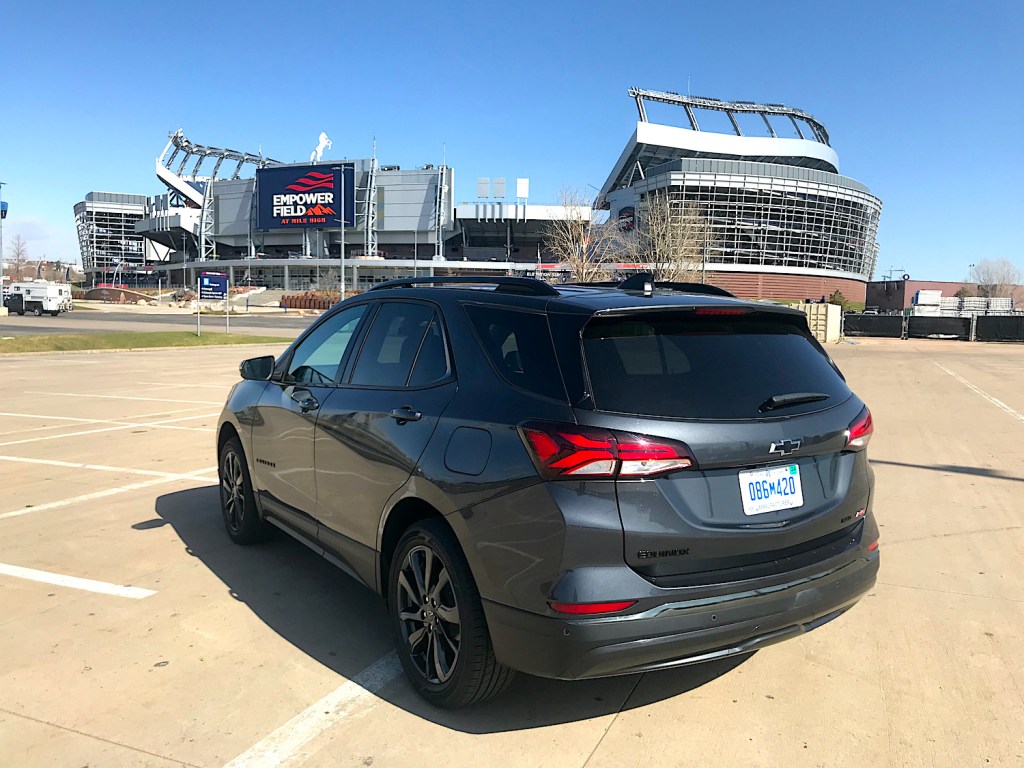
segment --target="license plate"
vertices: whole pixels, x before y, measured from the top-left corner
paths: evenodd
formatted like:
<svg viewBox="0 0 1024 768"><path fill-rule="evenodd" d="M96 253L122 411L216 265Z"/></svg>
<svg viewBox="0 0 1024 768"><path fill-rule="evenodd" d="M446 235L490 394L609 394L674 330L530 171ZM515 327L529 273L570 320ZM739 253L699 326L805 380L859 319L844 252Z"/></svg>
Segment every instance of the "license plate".
<svg viewBox="0 0 1024 768"><path fill-rule="evenodd" d="M744 471L738 474L744 514L750 516L803 506L802 488L798 465L792 464L764 469Z"/></svg>

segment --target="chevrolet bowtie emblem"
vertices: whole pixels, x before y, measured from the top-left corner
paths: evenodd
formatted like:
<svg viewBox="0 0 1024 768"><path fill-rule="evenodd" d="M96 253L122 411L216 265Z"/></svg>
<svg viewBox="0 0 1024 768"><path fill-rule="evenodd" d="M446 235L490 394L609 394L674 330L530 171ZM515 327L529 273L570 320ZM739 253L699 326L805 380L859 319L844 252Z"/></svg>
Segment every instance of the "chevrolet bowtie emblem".
<svg viewBox="0 0 1024 768"><path fill-rule="evenodd" d="M777 453L783 456L791 455L797 451L800 447L801 441L783 440L779 442L773 442L770 447L769 453Z"/></svg>

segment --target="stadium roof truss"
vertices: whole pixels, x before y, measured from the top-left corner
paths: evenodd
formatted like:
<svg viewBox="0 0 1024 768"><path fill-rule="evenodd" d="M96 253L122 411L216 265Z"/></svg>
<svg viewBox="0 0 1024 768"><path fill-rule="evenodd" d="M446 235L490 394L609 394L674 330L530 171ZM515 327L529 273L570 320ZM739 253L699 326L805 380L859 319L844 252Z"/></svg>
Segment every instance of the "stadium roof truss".
<svg viewBox="0 0 1024 768"><path fill-rule="evenodd" d="M179 202L196 207L203 207L204 185L200 182L208 182L218 178L239 179L244 166L251 165L260 168L281 165L280 161L265 157L261 154L254 154L228 149L197 144L186 138L180 129L171 134L163 152L156 162L157 176L169 189ZM219 176L221 166L225 161L234 162L235 166L230 176ZM211 173L199 176L204 162L215 159ZM189 169L189 163L194 160Z"/></svg>
<svg viewBox="0 0 1024 768"><path fill-rule="evenodd" d="M735 117L736 113L753 113L761 116L772 139L777 137L775 130L768 119L768 115L781 115L789 118L798 136L802 139L812 139L829 146L829 135L823 124L805 111L779 104L760 104L744 101L729 101L697 96L685 96L672 92L664 92L631 87L628 94L635 99L641 122L648 122L645 105L646 101L656 102L679 106L685 110L691 128L695 131L701 130L693 109L701 109L724 112L728 117L738 137L744 135ZM813 137L806 136L797 119L804 121L810 127Z"/></svg>
<svg viewBox="0 0 1024 768"><path fill-rule="evenodd" d="M829 144L829 135L823 124L805 111L779 104L761 104L745 101L728 101L698 96L683 96L677 93L648 90L634 87L627 92L636 102L639 118L635 131L598 195L594 207L609 208L608 194L646 178L648 172L668 162L686 158L703 158L780 164L838 173L838 156ZM649 101L682 107L686 115L686 123L680 126L651 122L648 118L646 105ZM732 131L702 130L698 118L702 109L724 113L731 124ZM739 114L759 116L766 126L762 136L744 131L737 118ZM797 138L778 136L782 125L769 118L789 119Z"/></svg>

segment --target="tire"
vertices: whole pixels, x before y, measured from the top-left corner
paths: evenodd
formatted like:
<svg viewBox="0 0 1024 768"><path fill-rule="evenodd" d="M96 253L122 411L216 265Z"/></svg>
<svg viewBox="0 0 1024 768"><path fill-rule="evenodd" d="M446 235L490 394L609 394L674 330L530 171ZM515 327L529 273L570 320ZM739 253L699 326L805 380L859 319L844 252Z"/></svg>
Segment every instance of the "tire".
<svg viewBox="0 0 1024 768"><path fill-rule="evenodd" d="M24 316L25 315L25 311L21 310L23 311L19 311L16 313L20 316Z"/></svg>
<svg viewBox="0 0 1024 768"><path fill-rule="evenodd" d="M230 437L221 449L218 466L219 487L222 515L228 535L234 543L241 545L249 545L267 540L272 531L270 525L261 519L257 509L251 481L243 449L238 437Z"/></svg>
<svg viewBox="0 0 1024 768"><path fill-rule="evenodd" d="M49 314L54 317L56 317L60 314L59 310L51 310Z"/></svg>
<svg viewBox="0 0 1024 768"><path fill-rule="evenodd" d="M514 671L498 663L494 655L479 593L467 562L455 536L441 519L428 519L413 525L404 533L395 550L389 573L387 593L391 626L399 659L415 690L430 703L443 708L453 709L484 701L502 692L513 679ZM421 590L418 585L425 582L426 590Z"/></svg>
<svg viewBox="0 0 1024 768"><path fill-rule="evenodd" d="M43 312L44 311L40 308L42 307L37 307L33 310L33 314L38 317L42 316Z"/></svg>

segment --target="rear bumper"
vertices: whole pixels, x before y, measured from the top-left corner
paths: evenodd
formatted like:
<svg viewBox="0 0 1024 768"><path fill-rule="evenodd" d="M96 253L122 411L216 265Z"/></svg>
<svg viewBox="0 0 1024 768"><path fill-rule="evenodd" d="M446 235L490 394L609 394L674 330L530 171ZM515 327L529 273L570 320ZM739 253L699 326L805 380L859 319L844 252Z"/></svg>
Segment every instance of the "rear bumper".
<svg viewBox="0 0 1024 768"><path fill-rule="evenodd" d="M833 569L768 588L738 584L735 592L714 597L695 597L691 592L681 600L677 590L666 590L666 601L633 614L589 619L566 619L532 613L484 600L484 608L496 656L501 663L528 674L558 679L577 679L627 674L684 665L750 652L811 630L846 612L875 582L879 561L878 552L866 553Z"/></svg>

